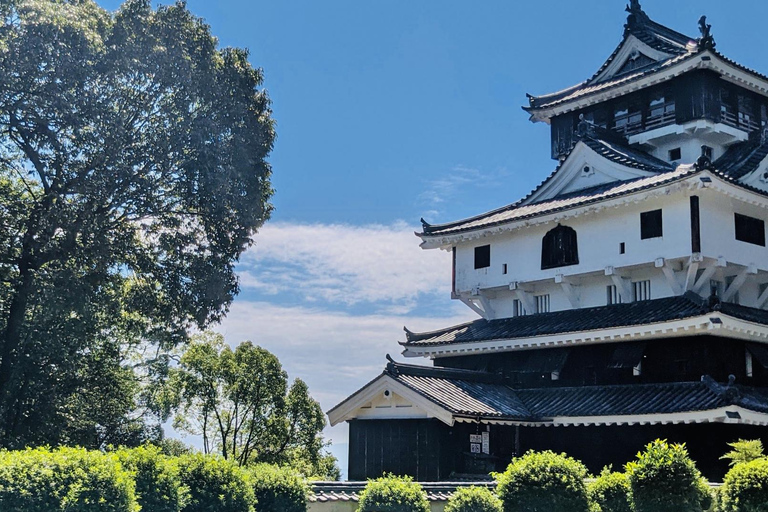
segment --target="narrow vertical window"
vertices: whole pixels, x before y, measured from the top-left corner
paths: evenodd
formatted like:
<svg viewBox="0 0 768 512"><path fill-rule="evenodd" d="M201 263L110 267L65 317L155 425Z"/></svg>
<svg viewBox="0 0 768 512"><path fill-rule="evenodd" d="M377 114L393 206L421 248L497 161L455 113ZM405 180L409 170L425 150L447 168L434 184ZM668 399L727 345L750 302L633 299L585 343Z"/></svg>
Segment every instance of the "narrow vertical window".
<svg viewBox="0 0 768 512"><path fill-rule="evenodd" d="M452 247L452 291L455 295L456 291L456 247Z"/></svg>
<svg viewBox="0 0 768 512"><path fill-rule="evenodd" d="M621 242L619 245L619 254L625 254L626 250L626 247L625 242Z"/></svg>
<svg viewBox="0 0 768 512"><path fill-rule="evenodd" d="M745 349L745 354L746 376L749 377L753 377L753 357L749 349Z"/></svg>
<svg viewBox="0 0 768 512"><path fill-rule="evenodd" d="M519 299L514 299L513 302L513 315L514 317L525 316L526 313L522 303Z"/></svg>
<svg viewBox="0 0 768 512"><path fill-rule="evenodd" d="M645 301L651 299L651 280L645 280L632 283L633 287L634 301Z"/></svg>
<svg viewBox="0 0 768 512"><path fill-rule="evenodd" d="M502 274L505 275L508 273L508 266L506 263L502 265Z"/></svg>
<svg viewBox="0 0 768 512"><path fill-rule="evenodd" d="M661 237L663 236L663 232L662 209L640 213L641 229L641 239L645 240L646 239Z"/></svg>
<svg viewBox="0 0 768 512"><path fill-rule="evenodd" d="M691 234L691 247L692 253L701 253L700 211L699 196L691 196L690 199Z"/></svg>
<svg viewBox="0 0 768 512"><path fill-rule="evenodd" d="M536 302L536 313L546 313L550 312L550 294L535 296Z"/></svg>
<svg viewBox="0 0 768 512"><path fill-rule="evenodd" d="M490 267L490 245L485 245L483 246L475 247L475 253L474 268L477 269L487 268Z"/></svg>
<svg viewBox="0 0 768 512"><path fill-rule="evenodd" d="M542 241L542 249L541 266L542 270L579 264L577 238L576 231L569 227L559 225L546 233Z"/></svg>
<svg viewBox="0 0 768 512"><path fill-rule="evenodd" d="M606 293L607 297L606 304L608 305L621 304L621 297L616 286L614 285L608 285L606 289Z"/></svg>

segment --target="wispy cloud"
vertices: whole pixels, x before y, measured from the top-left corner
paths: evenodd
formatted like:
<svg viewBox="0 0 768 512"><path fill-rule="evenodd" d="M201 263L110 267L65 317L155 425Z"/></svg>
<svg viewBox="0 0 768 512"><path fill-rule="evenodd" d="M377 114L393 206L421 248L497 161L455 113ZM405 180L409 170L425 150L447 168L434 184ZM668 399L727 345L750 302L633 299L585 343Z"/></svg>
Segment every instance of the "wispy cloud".
<svg viewBox="0 0 768 512"><path fill-rule="evenodd" d="M256 245L245 254L239 267L240 282L243 289L269 295L290 294L298 297L301 302L320 307L365 305L378 311L403 314L415 309L420 295L441 294L448 297L450 284L450 256L443 251L424 251L419 248L419 241L413 234L414 228L406 224L354 226L348 225L273 223L263 228L256 238Z"/></svg>
<svg viewBox="0 0 768 512"><path fill-rule="evenodd" d="M446 175L438 179L426 183L424 191L418 196L421 204L427 205L428 209L422 213L426 220L431 222L441 220L437 218L444 213L443 205L448 204L455 200L473 195L476 190L499 185L510 173L505 169L499 169L492 171L483 171L470 167L459 165L450 170Z"/></svg>

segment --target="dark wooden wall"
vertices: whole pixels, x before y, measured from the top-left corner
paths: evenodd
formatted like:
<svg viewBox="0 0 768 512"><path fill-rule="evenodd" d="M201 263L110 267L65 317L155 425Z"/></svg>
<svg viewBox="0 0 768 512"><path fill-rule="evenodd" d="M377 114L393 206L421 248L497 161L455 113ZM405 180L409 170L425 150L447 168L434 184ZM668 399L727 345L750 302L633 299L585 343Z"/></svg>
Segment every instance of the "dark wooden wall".
<svg viewBox="0 0 768 512"><path fill-rule="evenodd" d="M519 372L529 351L506 352L489 355L474 355L438 358L433 362L436 366L477 370L503 374L510 378L510 385L521 387L544 387L693 381L699 381L702 375L708 375L720 382L728 382L728 376L732 374L737 377L737 383L752 386L768 386L768 371L762 367L757 358L753 359L753 378L746 377L746 343L740 340L709 336L695 336L682 338L658 339L647 342L640 376L634 376L632 368L611 368L613 354L620 343L575 346L567 348L553 348L535 349L546 351L568 351L568 357L561 371L559 380L553 381L549 373L536 374Z"/></svg>
<svg viewBox="0 0 768 512"><path fill-rule="evenodd" d="M623 470L624 464L634 459L638 451L654 439L664 439L676 443L685 443L690 455L704 475L712 481L721 481L728 468L727 462L719 458L730 449L726 443L740 439L761 439L768 445L768 428L755 426L720 424L609 426L549 427L523 427L458 423L450 427L436 420L352 420L350 424L349 480L362 480L379 477L385 473L411 476L419 481L448 481L460 478L482 478L492 471L502 472L516 454L516 436L518 436L520 455L529 450L549 450L567 454L583 462L593 474L598 474L603 467L611 464L615 470ZM469 435L485 430L489 430L491 454L487 455L476 455L469 453Z"/></svg>
<svg viewBox="0 0 768 512"><path fill-rule="evenodd" d="M409 475L420 481L437 481L446 479L452 470L450 462L445 459L453 452L444 449L445 440L450 436L450 428L437 420L351 420L349 424L349 480L362 480L378 477L386 473L392 473L398 475Z"/></svg>

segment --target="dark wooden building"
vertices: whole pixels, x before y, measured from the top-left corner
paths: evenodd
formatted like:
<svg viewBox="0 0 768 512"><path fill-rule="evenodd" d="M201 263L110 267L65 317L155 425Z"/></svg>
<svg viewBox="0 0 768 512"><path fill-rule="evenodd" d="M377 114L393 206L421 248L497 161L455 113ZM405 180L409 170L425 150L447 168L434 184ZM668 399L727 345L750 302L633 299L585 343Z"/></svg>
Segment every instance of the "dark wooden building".
<svg viewBox="0 0 768 512"><path fill-rule="evenodd" d="M383 373L329 412L331 423L350 422L349 478L357 480L392 472L427 481L449 480L503 470L512 457L531 449L563 451L585 462L594 473L609 463L619 468L656 437L685 443L701 469L711 479L721 478L727 468L719 458L728 448L726 443L742 438L768 438L768 252L764 222L768 214L768 78L719 54L706 17L699 21L700 37L691 38L655 22L632 0L621 44L594 76L576 86L553 94L529 97L530 120L551 125L552 155L558 166L534 191L519 201L472 218L439 225L423 224L422 248L449 250L453 255L452 298L463 302L482 318L425 334L406 330L403 355L431 359L432 367L389 362Z"/></svg>

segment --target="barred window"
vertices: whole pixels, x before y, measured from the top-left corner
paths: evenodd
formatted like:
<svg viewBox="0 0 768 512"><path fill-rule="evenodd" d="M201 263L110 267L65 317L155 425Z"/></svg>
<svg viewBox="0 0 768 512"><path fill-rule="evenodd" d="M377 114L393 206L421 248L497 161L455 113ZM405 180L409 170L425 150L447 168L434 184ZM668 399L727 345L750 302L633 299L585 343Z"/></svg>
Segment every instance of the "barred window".
<svg viewBox="0 0 768 512"><path fill-rule="evenodd" d="M541 269L548 269L579 264L576 231L569 227L559 225L546 233L542 241L542 248Z"/></svg>

